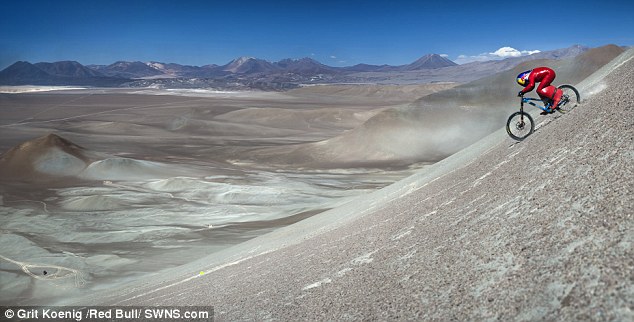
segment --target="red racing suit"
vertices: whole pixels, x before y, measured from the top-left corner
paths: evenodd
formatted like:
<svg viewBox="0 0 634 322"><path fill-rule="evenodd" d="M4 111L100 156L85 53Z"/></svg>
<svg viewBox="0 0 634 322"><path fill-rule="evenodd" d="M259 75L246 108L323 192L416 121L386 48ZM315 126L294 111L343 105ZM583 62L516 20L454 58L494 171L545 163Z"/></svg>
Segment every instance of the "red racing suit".
<svg viewBox="0 0 634 322"><path fill-rule="evenodd" d="M555 86L550 85L555 78L556 74L554 70L550 68L546 67L538 67L533 69L529 75L528 83L525 87L521 92L525 93L529 92L533 90L536 82L540 82L536 90L541 99L547 101L549 100L553 100L553 107L556 107L560 100L561 99L562 91L557 89Z"/></svg>

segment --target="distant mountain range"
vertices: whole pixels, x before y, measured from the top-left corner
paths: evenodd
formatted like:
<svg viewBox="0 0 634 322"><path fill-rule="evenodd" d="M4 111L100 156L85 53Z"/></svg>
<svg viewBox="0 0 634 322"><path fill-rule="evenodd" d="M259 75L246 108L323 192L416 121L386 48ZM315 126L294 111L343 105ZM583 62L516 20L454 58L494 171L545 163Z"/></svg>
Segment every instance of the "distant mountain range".
<svg viewBox="0 0 634 322"><path fill-rule="evenodd" d="M587 50L587 47L573 46L574 47L539 53L534 55L460 65L438 54L428 54L409 64L397 66L360 64L347 67L334 67L323 64L311 58L293 59L284 59L277 62L272 62L252 57L239 57L224 65L187 66L174 63L153 62L135 62L119 61L109 65L83 65L75 61L45 62L33 64L22 61L17 62L0 72L0 85L74 85L110 87L121 86L141 87L145 86L170 87L256 88L270 90L290 88L306 83L385 82L391 80L414 79L419 82L434 81L461 81L460 77L453 79L458 74L471 70L479 70L485 73L493 73L513 67L522 61L541 58L552 59L561 59L575 56Z"/></svg>
<svg viewBox="0 0 634 322"><path fill-rule="evenodd" d="M32 64L28 62L20 61L8 67L0 72L0 85L77 85L110 87L119 86L131 80L114 77L110 77L80 64L80 63L72 61L63 61L52 63L40 63Z"/></svg>

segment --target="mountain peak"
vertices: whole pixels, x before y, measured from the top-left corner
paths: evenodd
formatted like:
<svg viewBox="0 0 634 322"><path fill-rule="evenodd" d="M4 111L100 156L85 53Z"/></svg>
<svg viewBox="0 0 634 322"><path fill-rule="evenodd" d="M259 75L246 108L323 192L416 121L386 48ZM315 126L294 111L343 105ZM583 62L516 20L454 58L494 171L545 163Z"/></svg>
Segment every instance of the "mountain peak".
<svg viewBox="0 0 634 322"><path fill-rule="evenodd" d="M24 61L19 61L0 71L0 84L19 85L28 85L35 84L39 80L43 80L47 84L54 82L55 77L31 63Z"/></svg>
<svg viewBox="0 0 634 322"><path fill-rule="evenodd" d="M433 69L452 66L458 65L456 63L448 59L442 55L436 54L428 54L423 56L414 62L408 65L404 66L403 70L407 70L409 71L414 70L429 69Z"/></svg>
<svg viewBox="0 0 634 322"><path fill-rule="evenodd" d="M297 59L284 59L274 64L285 71L298 74L320 74L337 71L336 69L329 66L323 64L313 59L308 57Z"/></svg>
<svg viewBox="0 0 634 322"><path fill-rule="evenodd" d="M33 64L37 67L41 69L51 75L65 77L77 77L81 78L92 77L99 77L103 75L97 71L91 69L84 66L76 61L60 61L51 63L43 62Z"/></svg>
<svg viewBox="0 0 634 322"><path fill-rule="evenodd" d="M153 76L162 75L163 72L145 63L138 61L131 62L125 61L117 61L117 62L99 69L99 71L109 76L128 78L135 78Z"/></svg>
<svg viewBox="0 0 634 322"><path fill-rule="evenodd" d="M89 151L80 146L75 144L70 141L52 133L21 143L0 156L0 177L5 178L18 178L22 180L35 181L45 179L42 175L49 176L67 176L76 174L82 171L90 160Z"/></svg>
<svg viewBox="0 0 634 322"><path fill-rule="evenodd" d="M242 56L237 58L232 61L234 63L242 64L247 62L251 60L256 60L256 58L249 56Z"/></svg>
<svg viewBox="0 0 634 322"><path fill-rule="evenodd" d="M244 56L235 59L223 67L223 71L234 73L243 74L257 73L268 72L273 71L277 69L274 65L267 61L260 59L252 57Z"/></svg>

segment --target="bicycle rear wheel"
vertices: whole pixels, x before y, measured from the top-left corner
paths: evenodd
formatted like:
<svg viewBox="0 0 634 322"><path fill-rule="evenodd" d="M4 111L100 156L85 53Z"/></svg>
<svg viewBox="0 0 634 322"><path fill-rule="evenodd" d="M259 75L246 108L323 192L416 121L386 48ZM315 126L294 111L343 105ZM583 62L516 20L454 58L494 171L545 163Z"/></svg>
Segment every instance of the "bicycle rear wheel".
<svg viewBox="0 0 634 322"><path fill-rule="evenodd" d="M528 113L524 112L514 112L508 119L506 127L507 132L510 137L518 141L522 141L531 134L534 132L535 124L532 118Z"/></svg>
<svg viewBox="0 0 634 322"><path fill-rule="evenodd" d="M570 111L580 104L581 100L580 94L576 88L571 85L562 85L557 88L562 89L563 94L557 110L562 113L566 113Z"/></svg>

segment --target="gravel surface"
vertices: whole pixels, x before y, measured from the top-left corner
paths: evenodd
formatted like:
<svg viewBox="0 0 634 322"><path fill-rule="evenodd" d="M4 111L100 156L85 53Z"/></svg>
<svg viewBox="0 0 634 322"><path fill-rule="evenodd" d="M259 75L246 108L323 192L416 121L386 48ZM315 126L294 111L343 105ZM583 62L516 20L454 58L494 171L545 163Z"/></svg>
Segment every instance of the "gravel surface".
<svg viewBox="0 0 634 322"><path fill-rule="evenodd" d="M583 87L582 94L595 93L569 114L538 116L536 133L517 144L500 131L417 175L369 196L356 209L352 206L314 217L239 247L221 264L197 263L198 270L191 266L181 273L190 278L167 277L153 284L149 282L111 293L104 303L134 305L213 305L217 320L338 320L342 319L417 320L634 320L634 175L634 137L632 129L634 94L630 79L634 79L634 59L629 59L605 77ZM619 58L633 56L631 49ZM199 277L195 272L202 269L207 273ZM277 240L278 246L269 246L270 240ZM319 222L324 226L309 228Z"/></svg>

